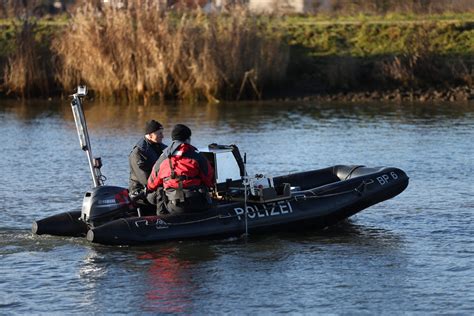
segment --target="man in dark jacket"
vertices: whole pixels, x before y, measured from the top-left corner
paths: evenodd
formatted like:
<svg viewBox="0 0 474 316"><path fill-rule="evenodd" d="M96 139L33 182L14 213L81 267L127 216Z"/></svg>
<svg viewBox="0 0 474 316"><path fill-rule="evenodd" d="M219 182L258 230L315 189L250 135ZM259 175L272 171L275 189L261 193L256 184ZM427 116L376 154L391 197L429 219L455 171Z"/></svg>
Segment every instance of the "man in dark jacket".
<svg viewBox="0 0 474 316"><path fill-rule="evenodd" d="M165 210L171 213L194 212L209 210L210 205L209 188L213 186L214 178L214 171L208 160L201 154L190 144L191 130L186 126L181 124L177 124L172 131L172 144L164 150L163 154L155 164L148 180L147 191L161 190L163 197L163 203L157 202L157 212L165 212Z"/></svg>
<svg viewBox="0 0 474 316"><path fill-rule="evenodd" d="M146 186L148 178L152 170L153 166L167 146L162 143L163 137L163 126L158 122L154 120L151 120L146 123L144 131L144 137L140 140L137 143L133 148L129 156L130 172L129 187L129 191L131 195L135 194L144 190ZM143 199L144 206L149 205L147 201Z"/></svg>

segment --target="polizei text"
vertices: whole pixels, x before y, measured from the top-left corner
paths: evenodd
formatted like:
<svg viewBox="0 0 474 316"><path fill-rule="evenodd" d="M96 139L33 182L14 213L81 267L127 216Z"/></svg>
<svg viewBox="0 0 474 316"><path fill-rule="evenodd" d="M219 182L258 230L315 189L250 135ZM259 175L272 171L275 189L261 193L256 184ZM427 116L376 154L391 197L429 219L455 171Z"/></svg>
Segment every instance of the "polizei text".
<svg viewBox="0 0 474 316"><path fill-rule="evenodd" d="M247 215L249 219L261 218L265 217L282 215L292 213L293 211L290 201L280 201L275 203L256 205L258 204L247 205ZM234 210L239 220L242 220L243 216L242 216L245 212L244 207L235 207Z"/></svg>

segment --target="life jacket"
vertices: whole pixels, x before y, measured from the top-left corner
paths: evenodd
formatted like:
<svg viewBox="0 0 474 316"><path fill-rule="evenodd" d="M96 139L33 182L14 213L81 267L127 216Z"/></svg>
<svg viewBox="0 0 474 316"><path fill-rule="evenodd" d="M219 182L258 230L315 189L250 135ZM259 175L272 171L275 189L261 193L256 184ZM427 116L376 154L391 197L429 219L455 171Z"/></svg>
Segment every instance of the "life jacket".
<svg viewBox="0 0 474 316"><path fill-rule="evenodd" d="M213 186L214 180L214 171L208 160L198 152L196 148L189 144L177 141L174 141L163 153L155 164L148 180L147 189L154 191L161 185L165 189L180 189L178 190L200 187L208 188Z"/></svg>
<svg viewBox="0 0 474 316"><path fill-rule="evenodd" d="M211 205L208 188L214 185L214 171L208 160L198 152L196 148L186 143L174 141L164 152L155 164L149 178L147 186L148 190L157 190L161 185L164 190L159 190L168 212L198 212L207 210Z"/></svg>

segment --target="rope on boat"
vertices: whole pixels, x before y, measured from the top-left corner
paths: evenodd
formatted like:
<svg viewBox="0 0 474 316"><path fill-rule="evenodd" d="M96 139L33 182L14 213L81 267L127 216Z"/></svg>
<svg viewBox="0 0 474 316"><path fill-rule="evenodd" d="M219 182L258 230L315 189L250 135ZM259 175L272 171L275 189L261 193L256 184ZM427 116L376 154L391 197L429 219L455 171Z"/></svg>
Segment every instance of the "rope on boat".
<svg viewBox="0 0 474 316"><path fill-rule="evenodd" d="M321 194L323 193L331 191L331 189L329 189L318 194L316 193L312 190L308 190L307 192L311 192L314 196L305 196L306 199L322 198L327 197L336 196L353 192L354 191L358 193L358 195L360 195L364 192L367 185L373 183L373 181L370 182L362 181L356 188L345 191L335 193Z"/></svg>
<svg viewBox="0 0 474 316"><path fill-rule="evenodd" d="M177 226L181 225L192 224L196 223L203 222L214 219L219 219L220 217L220 215L215 215L213 216L201 219L199 219L191 221L175 223L172 223L166 222L167 227L168 226Z"/></svg>
<svg viewBox="0 0 474 316"><path fill-rule="evenodd" d="M348 180L354 171L362 167L364 167L363 165L359 165L354 167L353 167L347 175L344 180Z"/></svg>

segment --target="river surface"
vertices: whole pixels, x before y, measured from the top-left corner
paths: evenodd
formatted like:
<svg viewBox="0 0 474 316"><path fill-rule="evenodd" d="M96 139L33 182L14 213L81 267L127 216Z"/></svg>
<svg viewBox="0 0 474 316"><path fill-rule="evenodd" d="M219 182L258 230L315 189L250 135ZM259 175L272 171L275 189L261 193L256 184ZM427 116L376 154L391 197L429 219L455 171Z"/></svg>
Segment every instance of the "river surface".
<svg viewBox="0 0 474 316"><path fill-rule="evenodd" d="M408 188L397 197L369 208L338 225L322 231L283 232L240 239L169 242L147 247L110 247L93 245L81 239L31 235L30 228L33 220L66 211L80 209L83 194L91 185L86 156L80 149L68 101L23 103L2 100L0 108L0 175L0 314L106 314L115 313L138 314L267 314L271 313L342 314L445 314L473 314L474 301L474 104L392 104L246 103L211 105L126 106L91 102L85 106L94 154L102 157L107 184L126 186L128 179L128 153L140 137L144 121L153 117L165 125L165 142L169 143L171 127L176 123L185 123L193 129L193 145L201 147L210 143L237 144L247 155L249 172L276 175L321 168L337 164L361 164L369 166L394 166L403 169L411 179Z"/></svg>

